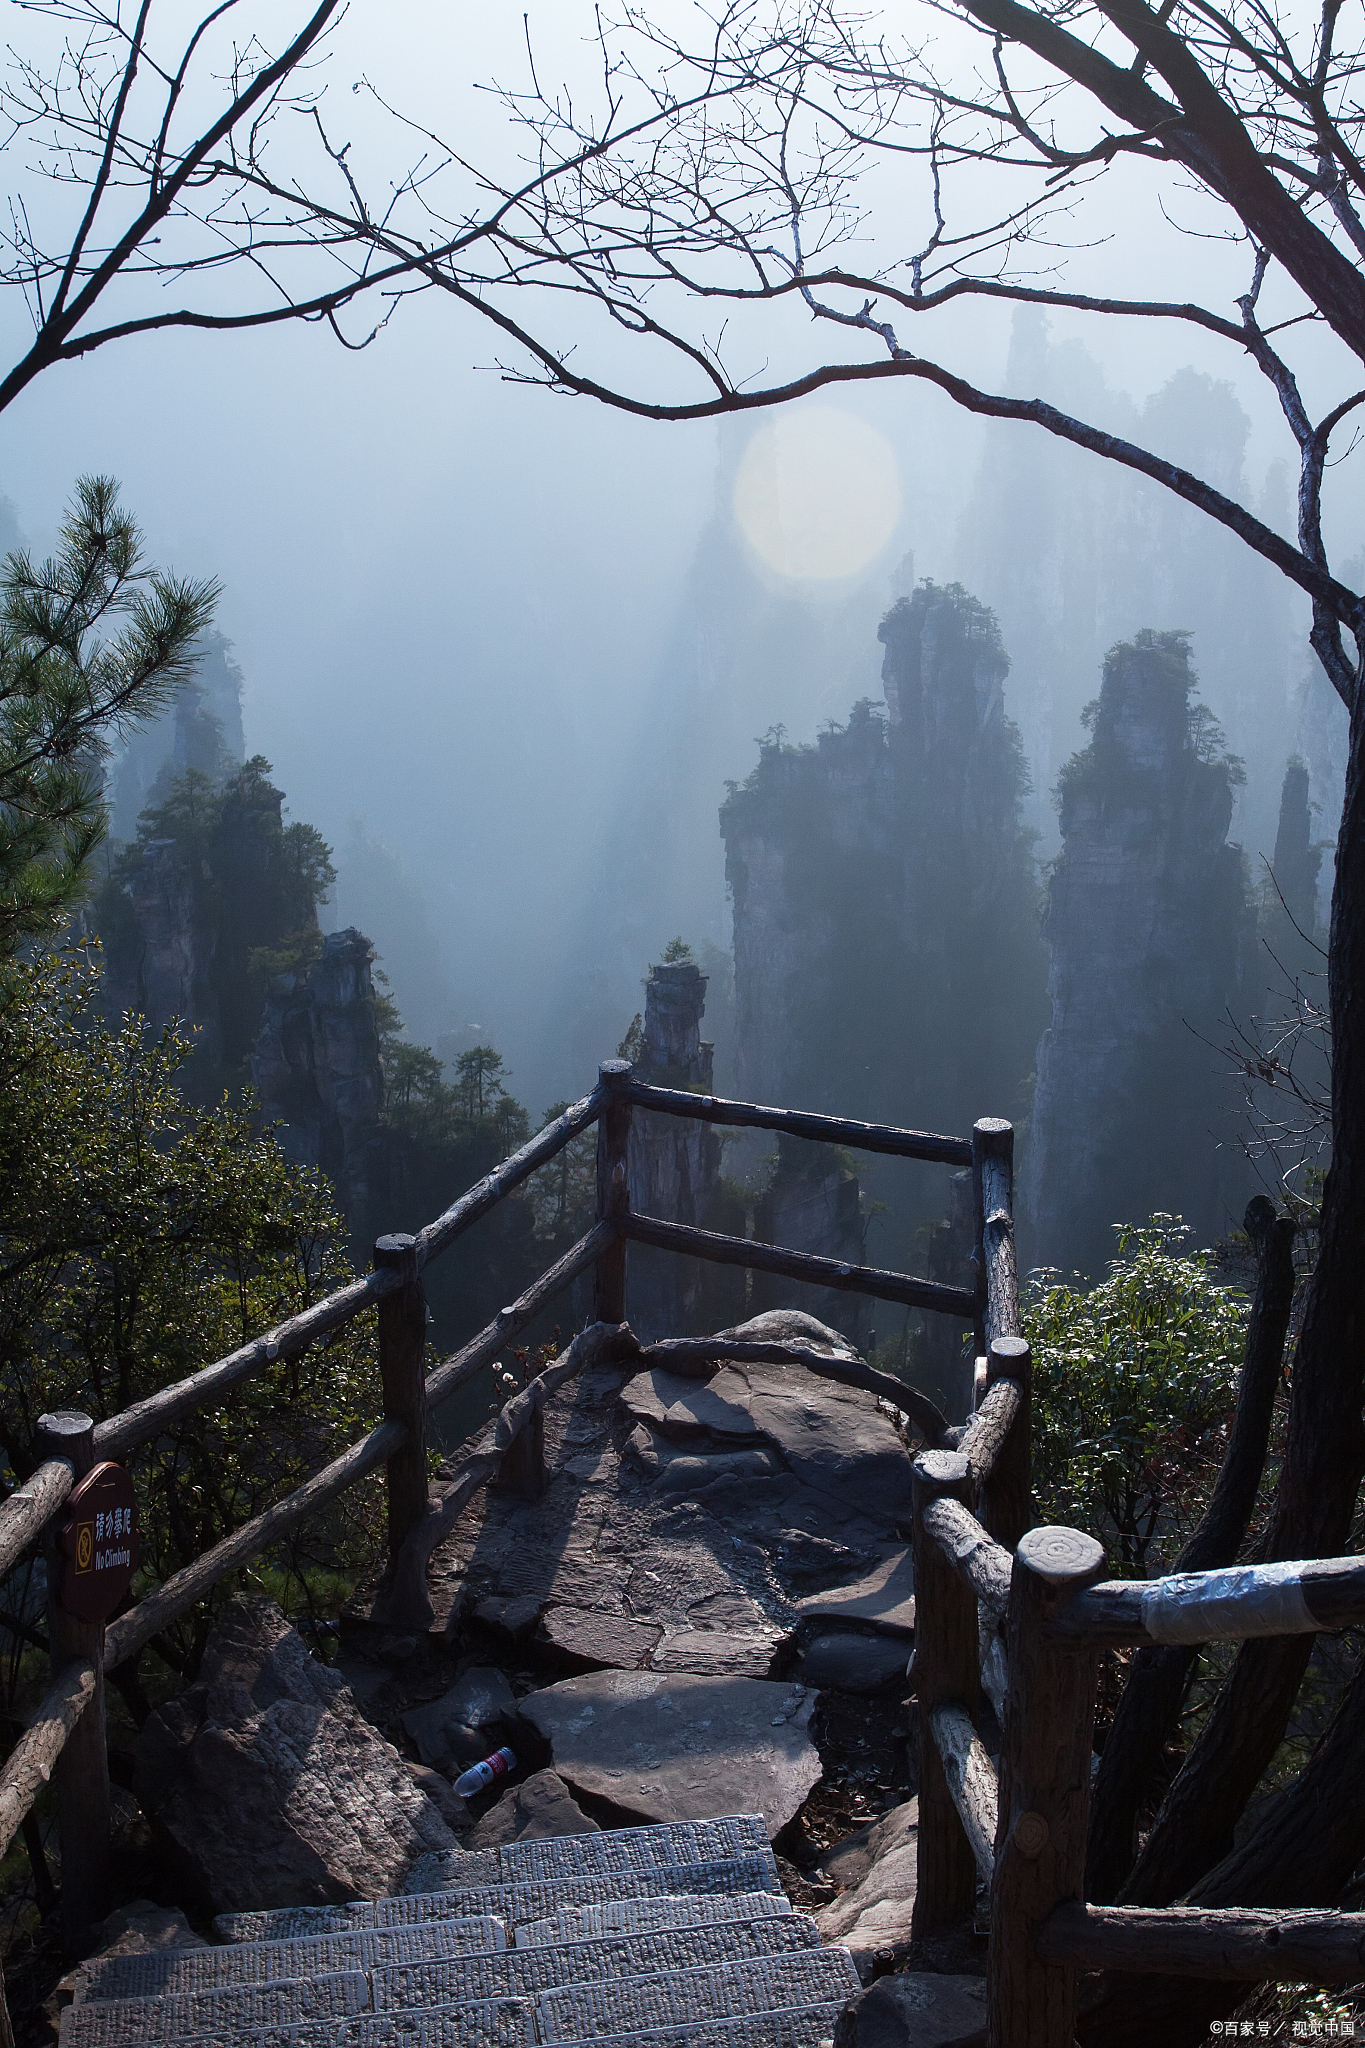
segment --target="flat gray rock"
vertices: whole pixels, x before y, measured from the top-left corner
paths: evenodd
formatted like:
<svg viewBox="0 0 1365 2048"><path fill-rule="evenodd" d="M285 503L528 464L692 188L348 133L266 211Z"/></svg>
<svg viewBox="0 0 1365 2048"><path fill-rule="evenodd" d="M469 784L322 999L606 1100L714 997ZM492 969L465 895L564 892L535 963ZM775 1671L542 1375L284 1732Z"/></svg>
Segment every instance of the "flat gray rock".
<svg viewBox="0 0 1365 2048"><path fill-rule="evenodd" d="M835 1498L850 1511L894 1522L909 1517L911 1459L893 1424L868 1395L814 1377L802 1368L752 1365L742 1368L750 1384L750 1411L760 1430L778 1449L786 1466L800 1482L817 1492Z"/></svg>
<svg viewBox="0 0 1365 2048"><path fill-rule="evenodd" d="M519 1709L551 1746L553 1767L576 1794L605 1802L612 1812L629 1821L674 1821L742 1813L762 1813L771 1840L794 1815L822 1774L819 1756L806 1731L815 1695L802 1686L732 1677L611 1671L583 1675L526 1696Z"/></svg>
<svg viewBox="0 0 1365 2048"><path fill-rule="evenodd" d="M739 1372L723 1368L708 1382L699 1382L658 1368L639 1375L624 1385L619 1399L630 1415L667 1437L683 1443L704 1435L750 1441L758 1432L749 1408L749 1385Z"/></svg>
<svg viewBox="0 0 1365 2048"><path fill-rule="evenodd" d="M491 1848L518 1840L554 1836L575 1836L598 1832L597 1824L578 1806L568 1788L552 1769L537 1772L520 1784L507 1789L493 1807L479 1821L466 1840L469 1850Z"/></svg>
<svg viewBox="0 0 1365 2048"><path fill-rule="evenodd" d="M440 1699L402 1714L402 1724L416 1744L423 1763L433 1765L452 1759L463 1765L487 1754L488 1744L479 1742L478 1732L515 1713L515 1697L504 1673L492 1667L471 1667ZM474 1757L467 1753L472 1746L478 1752Z"/></svg>
<svg viewBox="0 0 1365 2048"><path fill-rule="evenodd" d="M218 1912L336 1901L397 1891L416 1857L456 1846L455 1837L433 1802L414 1783L404 1760L359 1713L342 1678L312 1657L272 1602L238 1596L227 1604L208 1641L198 1683L154 1712L140 1732L134 1790L145 1814L172 1838Z"/></svg>
<svg viewBox="0 0 1365 2048"><path fill-rule="evenodd" d="M851 1887L817 1913L816 1918L823 1940L848 1946L861 1973L869 1969L878 1950L909 1943L917 1877L918 1800L910 1800L824 1858L826 1874Z"/></svg>
<svg viewBox="0 0 1365 2048"><path fill-rule="evenodd" d="M834 2038L836 2048L984 2048L986 2019L985 1978L912 1972L885 1976L855 1998L841 2016Z"/></svg>
<svg viewBox="0 0 1365 2048"><path fill-rule="evenodd" d="M634 1621L624 1616L560 1605L547 1610L537 1630L536 1641L584 1669L599 1668L638 1669L647 1664L663 1632L660 1626Z"/></svg>
<svg viewBox="0 0 1365 2048"><path fill-rule="evenodd" d="M908 1547L889 1552L871 1572L855 1582L799 1598L795 1605L803 1620L864 1623L883 1633L907 1639L914 1635L913 1559Z"/></svg>
<svg viewBox="0 0 1365 2048"><path fill-rule="evenodd" d="M801 1673L804 1682L818 1690L832 1689L859 1695L874 1695L905 1682L909 1649L904 1640L888 1636L855 1634L846 1630L819 1635L807 1647L802 1658Z"/></svg>

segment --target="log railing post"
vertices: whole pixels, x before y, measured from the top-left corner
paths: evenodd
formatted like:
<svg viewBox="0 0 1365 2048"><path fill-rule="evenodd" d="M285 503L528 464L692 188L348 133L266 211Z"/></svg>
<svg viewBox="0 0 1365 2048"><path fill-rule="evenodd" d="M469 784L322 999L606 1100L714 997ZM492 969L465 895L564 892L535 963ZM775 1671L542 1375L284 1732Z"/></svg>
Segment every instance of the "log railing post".
<svg viewBox="0 0 1365 2048"><path fill-rule="evenodd" d="M1013 1125L1002 1118L979 1118L972 1132L974 1198L976 1207L978 1298L984 1336L978 1355L988 1357L992 1338L1019 1335L1017 1272L1014 1243L1013 1208Z"/></svg>
<svg viewBox="0 0 1365 2048"><path fill-rule="evenodd" d="M609 1092L609 1099L598 1120L596 1221L617 1224L630 1210L628 1154L632 1107L624 1092L632 1073L631 1062L615 1060L603 1063L599 1069L599 1081ZM594 1320L618 1326L626 1320L626 1276L627 1242L619 1236L597 1262L595 1277Z"/></svg>
<svg viewBox="0 0 1365 2048"><path fill-rule="evenodd" d="M50 1523L45 1545L49 1587L48 1622L51 1663L54 1676L74 1660L87 1660L95 1666L94 1694L66 1740L54 1770L59 1812L62 1929L65 1951L73 1959L89 1953L97 1925L109 1909L111 1805L107 1750L104 1675L104 1622L79 1621L58 1608L53 1592L58 1582L55 1524ZM93 1419L78 1411L59 1411L39 1418L36 1447L40 1461L59 1458L69 1463L78 1482L96 1462Z"/></svg>
<svg viewBox="0 0 1365 2048"><path fill-rule="evenodd" d="M995 1868L992 1887L988 1973L988 2048L1072 2048L1075 2033L1077 1978L1075 1966L1041 1959L1035 1950L1039 1931L1057 1904L1082 1897L1089 1811L1097 1655L1044 1642L1042 1628L1052 1609L1102 1573L1104 1550L1095 1539L1071 1528L1039 1527L1024 1534L1016 1550L1006 1622L1008 1682L1003 1726Z"/></svg>
<svg viewBox="0 0 1365 2048"><path fill-rule="evenodd" d="M990 1343L987 1361L987 1390L1001 1378L1017 1382L1023 1399L988 1476L983 1481L978 1517L996 1542L1013 1551L1032 1523L1031 1470L1031 1354L1029 1344L1018 1336L996 1337Z"/></svg>
<svg viewBox="0 0 1365 2048"><path fill-rule="evenodd" d="M980 1693L977 1602L970 1585L958 1576L924 1525L924 1512L935 1501L946 1497L968 1504L972 1484L968 1459L955 1451L922 1452L912 1467L913 1554L916 1604L915 1648L911 1674L919 1721L919 1808L917 1883L911 1934L915 1940L972 1917L977 1883L976 1861L946 1779L932 1727L933 1709L947 1703L963 1707L975 1723Z"/></svg>
<svg viewBox="0 0 1365 2048"><path fill-rule="evenodd" d="M381 1300L378 1311L380 1368L384 1420L402 1422L408 1433L403 1445L387 1460L388 1549L391 1567L408 1535L425 1517L428 1495L425 1366L427 1308L417 1262L417 1240L409 1234L390 1234L376 1240L373 1257L374 1268L398 1272L403 1283Z"/></svg>

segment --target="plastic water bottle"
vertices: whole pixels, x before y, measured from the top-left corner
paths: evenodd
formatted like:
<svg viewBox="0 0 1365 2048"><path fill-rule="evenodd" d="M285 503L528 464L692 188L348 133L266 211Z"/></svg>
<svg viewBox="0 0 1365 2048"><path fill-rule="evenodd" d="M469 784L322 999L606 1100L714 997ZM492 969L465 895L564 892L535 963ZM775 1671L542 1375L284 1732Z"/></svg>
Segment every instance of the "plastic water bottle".
<svg viewBox="0 0 1365 2048"><path fill-rule="evenodd" d="M513 1750L504 1747L467 1769L455 1782L454 1790L461 1796L467 1799L482 1791L516 1767L517 1760Z"/></svg>

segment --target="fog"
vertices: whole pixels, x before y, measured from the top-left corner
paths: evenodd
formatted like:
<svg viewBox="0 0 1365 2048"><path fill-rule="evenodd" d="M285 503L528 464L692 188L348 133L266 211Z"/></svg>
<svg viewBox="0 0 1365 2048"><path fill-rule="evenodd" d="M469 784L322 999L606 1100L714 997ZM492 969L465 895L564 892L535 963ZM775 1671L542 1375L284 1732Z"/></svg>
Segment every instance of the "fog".
<svg viewBox="0 0 1365 2048"><path fill-rule="evenodd" d="M294 817L316 824L334 848L340 881L323 923L358 923L375 942L414 1038L498 1045L533 1117L551 1100L583 1092L642 1004L640 980L669 938L726 949L730 927L717 806L757 762L756 738L778 725L799 742L881 690L877 622L912 579L959 580L996 611L1013 665L1005 701L1025 733L1040 854L1056 850L1053 781L1084 735L1080 720L1107 645L1142 626L1190 628L1205 694L1249 772L1232 829L1254 864L1273 844L1280 777L1294 747L1307 753L1327 838L1344 717L1310 667L1305 610L1270 569L1142 481L1112 476L1028 426L980 426L927 387L891 384L825 393L781 418L659 425L506 381L486 365L506 350L463 309L431 295L410 301L366 350L350 353L319 328L136 340L44 374L0 420L0 480L28 545L45 550L78 474L112 472L144 529L152 560L223 582L219 621L243 674L246 751L268 756ZM1197 471L1230 463L1275 524L1289 520L1288 444L1258 376L1196 330L977 308L943 317L936 352L991 388L1038 389L1106 422L1142 421ZM362 72L423 115L449 97L470 155L507 147L497 101L472 102L469 82L521 65L521 7L494 2L474 37L465 8L354 6L332 61L340 94ZM1144 191L1117 178L1112 204L1130 266L1149 252L1169 298L1226 268L1228 302L1244 286L1237 253L1173 236ZM531 17L566 68L586 62L571 33L576 0L559 0ZM1349 463L1332 479L1332 531L1359 530L1359 490ZM24 345L23 308L8 304L3 338L12 356ZM1183 370L1229 385L1225 393L1191 382L1161 399Z"/></svg>

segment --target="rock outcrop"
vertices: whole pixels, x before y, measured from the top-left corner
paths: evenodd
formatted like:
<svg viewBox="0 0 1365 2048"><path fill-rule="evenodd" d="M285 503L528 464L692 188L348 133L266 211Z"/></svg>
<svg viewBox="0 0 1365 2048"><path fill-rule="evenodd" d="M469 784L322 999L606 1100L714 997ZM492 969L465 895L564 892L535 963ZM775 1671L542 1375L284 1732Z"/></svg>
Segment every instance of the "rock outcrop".
<svg viewBox="0 0 1365 2048"><path fill-rule="evenodd" d="M845 1841L824 1858L825 1874L843 1887L840 1895L816 1915L823 1939L848 1946L863 1976L880 1950L902 1948L909 1943L917 1880L918 1799L912 1798Z"/></svg>
<svg viewBox="0 0 1365 2048"><path fill-rule="evenodd" d="M388 1146L382 1119L384 1088L372 979L373 946L362 933L350 929L325 936L320 956L304 971L290 971L268 983L264 1013L252 1060L252 1079L267 1119L280 1120L279 1142L297 1163L318 1166L330 1176L357 1237L378 1221L387 1185Z"/></svg>
<svg viewBox="0 0 1365 2048"><path fill-rule="evenodd" d="M216 1912L373 1898L396 1890L419 1855L456 1849L456 1839L432 1801L415 1785L405 1762L358 1711L341 1677L314 1659L272 1602L239 1597L228 1603L209 1638L196 1684L152 1713L140 1734L135 1769L135 1794L178 1862Z"/></svg>
<svg viewBox="0 0 1365 2048"><path fill-rule="evenodd" d="M1141 1221L1157 1210L1180 1213L1205 1243L1241 1213L1245 1194L1230 1143L1233 1102L1216 1048L1227 1035L1226 1013L1237 1006L1251 932L1243 856L1227 839L1236 766L1221 751L1221 734L1192 696L1195 683L1186 635L1144 632L1110 652L1093 718L1093 741L1069 763L1060 783L1063 851L1053 871L1044 928L1051 947L1052 1022L1038 1049L1038 1081L1022 1181L1033 1262L1097 1269L1113 1251L1113 1222Z"/></svg>
<svg viewBox="0 0 1365 2048"><path fill-rule="evenodd" d="M736 1051L739 1092L746 1097L924 1128L965 1132L980 1114L1018 1114L1044 1014L1044 955L1037 935L1031 842L1020 821L1027 775L1003 694L1009 664L993 616L962 589L924 583L894 606L881 625L886 712L866 700L809 746L791 746L780 732L762 742L758 766L720 812L734 912ZM864 1167L864 1179L896 1201L879 1246L878 1263L906 1263L914 1254L916 1229L942 1212L943 1195L931 1178L875 1164Z"/></svg>
<svg viewBox="0 0 1365 2048"><path fill-rule="evenodd" d="M713 1128L705 1123L645 1112L633 1116L629 1160L630 1198L634 1211L711 1229L727 1227L716 1213L722 1145ZM713 1047L700 1036L708 980L695 962L683 959L656 964L649 971L641 1048L634 1066L638 1079L664 1087L710 1094L713 1084ZM642 1339L691 1333L705 1326L715 1289L707 1283L714 1269L638 1246L631 1251L631 1320Z"/></svg>

